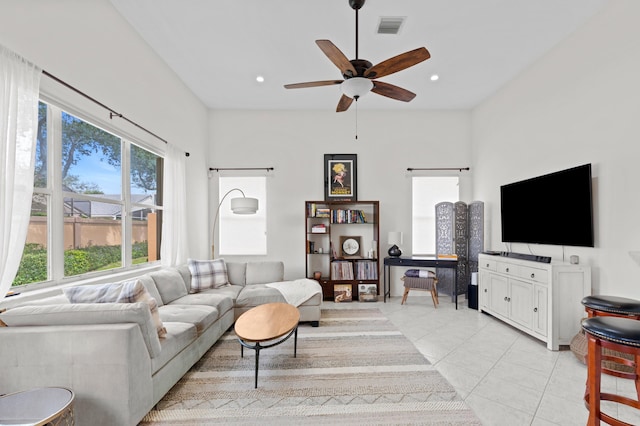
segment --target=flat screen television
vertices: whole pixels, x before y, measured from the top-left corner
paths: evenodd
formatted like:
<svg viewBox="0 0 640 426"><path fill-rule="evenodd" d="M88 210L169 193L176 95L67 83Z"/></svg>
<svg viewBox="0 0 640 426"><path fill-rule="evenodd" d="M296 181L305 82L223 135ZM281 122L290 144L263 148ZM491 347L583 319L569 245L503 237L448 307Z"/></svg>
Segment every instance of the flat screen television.
<svg viewBox="0 0 640 426"><path fill-rule="evenodd" d="M501 186L501 225L503 242L533 243L542 244L594 247L591 163L580 166Z"/></svg>

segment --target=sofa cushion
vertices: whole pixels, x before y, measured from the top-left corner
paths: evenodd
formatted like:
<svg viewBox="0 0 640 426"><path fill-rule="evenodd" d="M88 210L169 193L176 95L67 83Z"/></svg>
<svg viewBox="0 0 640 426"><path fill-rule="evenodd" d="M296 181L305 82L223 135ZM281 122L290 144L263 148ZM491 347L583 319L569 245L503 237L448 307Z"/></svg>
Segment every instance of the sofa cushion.
<svg viewBox="0 0 640 426"><path fill-rule="evenodd" d="M63 289L64 294L71 303L131 303L142 302L148 304L159 337L162 337L166 332L158 313L158 307L156 299L152 297L140 280L135 279L126 281L118 283L76 286Z"/></svg>
<svg viewBox="0 0 640 426"><path fill-rule="evenodd" d="M160 340L151 316L150 309L146 303L88 303L86 304L68 304L37 306L25 306L10 309L0 315L0 319L9 326L45 326L129 323L138 323L151 358L159 356L161 348Z"/></svg>
<svg viewBox="0 0 640 426"><path fill-rule="evenodd" d="M149 274L145 274L137 277L142 283L154 299L156 299L158 306L162 306L163 302L160 294L153 278Z"/></svg>
<svg viewBox="0 0 640 426"><path fill-rule="evenodd" d="M151 360L152 375L157 372L170 361L183 351L186 347L196 340L198 336L196 326L192 324L179 322L166 322L167 331L167 335L160 341L161 349L160 355Z"/></svg>
<svg viewBox="0 0 640 426"><path fill-rule="evenodd" d="M198 292L206 289L217 288L228 285L229 281L228 280L227 268L224 259L204 260L200 260L188 259L188 265L191 275L191 292Z"/></svg>
<svg viewBox="0 0 640 426"><path fill-rule="evenodd" d="M285 299L281 292L274 288L267 287L263 284L246 285L237 297L235 305L237 307L251 307L269 303L279 302L286 303Z"/></svg>
<svg viewBox="0 0 640 426"><path fill-rule="evenodd" d="M244 288L243 286L231 284L227 286L216 289L205 290L201 293L206 294L210 294L208 293L219 295L230 298L235 307L235 305L237 298L240 293Z"/></svg>
<svg viewBox="0 0 640 426"><path fill-rule="evenodd" d="M246 285L261 284L282 281L284 280L284 266L283 262L275 261L265 261L261 262L248 262L246 269Z"/></svg>
<svg viewBox="0 0 640 426"><path fill-rule="evenodd" d="M221 315L233 308L233 299L230 297L223 294L208 292L201 292L199 293L194 293L186 295L173 301L170 305L201 305L216 307Z"/></svg>
<svg viewBox="0 0 640 426"><path fill-rule="evenodd" d="M233 285L237 285L244 286L246 283L246 262L226 262L229 283Z"/></svg>
<svg viewBox="0 0 640 426"><path fill-rule="evenodd" d="M179 272L174 268L167 268L149 274L153 279L155 283L162 300L163 304L167 304L174 300L187 294L186 286Z"/></svg>
<svg viewBox="0 0 640 426"><path fill-rule="evenodd" d="M169 305L164 305L160 310L160 316L164 322L182 322L196 325L198 336L218 319L219 315L217 308L211 306L199 305L183 305L171 304Z"/></svg>
<svg viewBox="0 0 640 426"><path fill-rule="evenodd" d="M33 300L25 301L21 306L49 305L62 304L69 304L70 302L67 297L63 294L58 294L60 295L50 296L45 298Z"/></svg>
<svg viewBox="0 0 640 426"><path fill-rule="evenodd" d="M188 266L186 263L181 265L175 267L175 268L181 275L185 284L188 293L192 292L191 291L191 274Z"/></svg>

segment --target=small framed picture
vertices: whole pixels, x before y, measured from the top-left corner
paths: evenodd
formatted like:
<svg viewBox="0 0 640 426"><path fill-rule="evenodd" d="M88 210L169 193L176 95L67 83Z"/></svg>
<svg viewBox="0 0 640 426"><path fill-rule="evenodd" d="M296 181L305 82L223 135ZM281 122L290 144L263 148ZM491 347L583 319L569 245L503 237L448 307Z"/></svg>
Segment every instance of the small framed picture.
<svg viewBox="0 0 640 426"><path fill-rule="evenodd" d="M324 173L325 195L325 201L357 201L357 154L324 154Z"/></svg>
<svg viewBox="0 0 640 426"><path fill-rule="evenodd" d="M341 256L347 258L354 257L358 258L361 257L361 236L340 236L340 252Z"/></svg>
<svg viewBox="0 0 640 426"><path fill-rule="evenodd" d="M334 303L351 302L352 300L352 289L351 284L334 284Z"/></svg>
<svg viewBox="0 0 640 426"><path fill-rule="evenodd" d="M377 292L377 288L376 284L358 284L358 296L359 302L377 302L378 298Z"/></svg>

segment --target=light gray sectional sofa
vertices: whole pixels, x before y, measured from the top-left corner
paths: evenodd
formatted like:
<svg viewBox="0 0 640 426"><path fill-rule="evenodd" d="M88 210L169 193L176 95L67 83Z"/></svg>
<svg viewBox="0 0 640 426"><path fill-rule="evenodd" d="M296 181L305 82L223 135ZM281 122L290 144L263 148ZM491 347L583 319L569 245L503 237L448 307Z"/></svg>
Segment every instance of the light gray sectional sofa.
<svg viewBox="0 0 640 426"><path fill-rule="evenodd" d="M159 327L148 300L129 303L72 303L62 294L8 309L0 317L7 326L0 326L0 395L38 387L58 386L70 388L75 393L74 412L77 425L136 425L206 351L229 329L240 314L254 306L271 302L287 302L286 295L269 284L284 281L284 267L282 262L228 262L226 266L230 285L191 293L191 274L187 265L163 269L137 277L153 300L162 323ZM294 281L310 289L310 298L298 306L302 321L318 325L322 300L321 288L317 282L305 279Z"/></svg>

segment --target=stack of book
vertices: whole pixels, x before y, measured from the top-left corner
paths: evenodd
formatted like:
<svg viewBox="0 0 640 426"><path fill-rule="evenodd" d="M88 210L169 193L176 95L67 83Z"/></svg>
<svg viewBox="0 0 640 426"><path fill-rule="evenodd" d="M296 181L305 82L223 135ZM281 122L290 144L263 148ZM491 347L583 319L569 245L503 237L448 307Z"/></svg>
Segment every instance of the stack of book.
<svg viewBox="0 0 640 426"><path fill-rule="evenodd" d="M327 231L326 225L324 224L315 224L317 225L313 225L311 231L313 233L326 233Z"/></svg>
<svg viewBox="0 0 640 426"><path fill-rule="evenodd" d="M330 209L328 208L318 208L316 204L317 203L310 203L308 204L307 205L307 216L313 218L313 217L322 218L329 218L330 216Z"/></svg>

